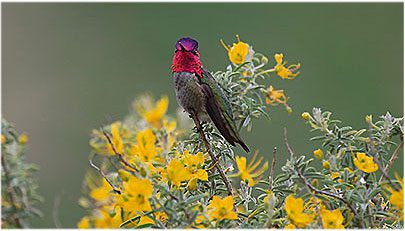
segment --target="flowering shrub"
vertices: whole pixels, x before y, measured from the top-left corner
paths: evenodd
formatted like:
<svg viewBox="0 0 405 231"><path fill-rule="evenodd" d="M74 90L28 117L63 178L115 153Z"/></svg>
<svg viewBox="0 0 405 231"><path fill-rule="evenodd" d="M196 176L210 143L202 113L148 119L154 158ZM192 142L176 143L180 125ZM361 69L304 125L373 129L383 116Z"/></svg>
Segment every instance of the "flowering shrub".
<svg viewBox="0 0 405 231"><path fill-rule="evenodd" d="M2 228L29 228L30 226L28 218L42 216L42 214L36 207L38 203L42 201L42 199L37 192L38 184L32 175L37 170L36 166L25 161L25 149L28 141L28 137L25 133L19 134L12 125L4 119L2 119L2 125L1 144L2 148L1 159L2 166L1 170L2 190Z"/></svg>
<svg viewBox="0 0 405 231"><path fill-rule="evenodd" d="M181 110L175 115L166 115L169 100L166 96L156 101L150 96L144 96L133 102L133 109L126 118L93 131L90 143L92 150L89 161L93 168L85 177L83 190L86 195L78 203L89 212L78 223L78 228L144 228L148 227L161 228L387 228L401 228L403 216L403 181L398 177L392 180L388 175L392 164L401 152L403 131L402 119L394 118L388 114L375 123L369 115L365 129L355 130L348 126L339 127L339 121L331 119L331 113L315 109L312 114L305 112L301 117L319 134L312 140L321 140L323 144L314 151L315 161L322 161L322 169L316 168L311 157L295 153L289 143L285 132L285 143L290 156L280 174L273 174L278 150L273 150L273 160L268 173L269 164L256 151L249 162L244 156L236 155L233 149L214 128L211 124L204 124L202 133L206 135L206 141L192 129L191 121ZM268 84L271 74L287 80L293 79L299 75L300 64L286 66L283 54L275 54L273 65L268 69L269 61L265 55L255 52L252 46L239 40L230 47L220 40L227 52L231 63L226 70L213 73L214 77L229 97L239 129L251 130L253 119L262 116L268 118L266 105L283 105L288 113L292 112L285 93ZM400 138L400 145L395 144L396 137Z"/></svg>

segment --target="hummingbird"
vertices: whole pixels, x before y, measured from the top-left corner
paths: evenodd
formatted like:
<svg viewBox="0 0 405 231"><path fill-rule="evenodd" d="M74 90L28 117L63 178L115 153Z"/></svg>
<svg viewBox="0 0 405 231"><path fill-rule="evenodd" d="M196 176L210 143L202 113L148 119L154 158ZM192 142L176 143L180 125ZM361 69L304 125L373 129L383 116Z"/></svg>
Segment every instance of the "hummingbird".
<svg viewBox="0 0 405 231"><path fill-rule="evenodd" d="M202 122L208 122L212 121L222 136L234 147L236 142L248 153L249 149L241 139L235 124L231 104L227 96L224 91L208 70L204 68L201 62L198 41L189 37L183 37L176 42L175 47L175 52L172 63L172 73L174 81L177 102L185 111L191 115L195 115Z"/></svg>

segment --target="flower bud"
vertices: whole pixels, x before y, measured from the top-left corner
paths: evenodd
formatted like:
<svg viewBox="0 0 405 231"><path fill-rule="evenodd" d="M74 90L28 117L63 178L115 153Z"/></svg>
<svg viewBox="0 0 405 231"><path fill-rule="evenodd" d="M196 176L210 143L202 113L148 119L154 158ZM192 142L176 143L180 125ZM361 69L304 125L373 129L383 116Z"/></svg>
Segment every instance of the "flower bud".
<svg viewBox="0 0 405 231"><path fill-rule="evenodd" d="M291 107L289 106L287 106L286 109L287 113L291 114L293 111Z"/></svg>
<svg viewBox="0 0 405 231"><path fill-rule="evenodd" d="M197 187L197 178L194 178L189 181L187 186L188 190L192 191L196 189Z"/></svg>
<svg viewBox="0 0 405 231"><path fill-rule="evenodd" d="M313 151L313 155L319 160L321 160L323 157L323 151L320 149L316 149L318 150Z"/></svg>
<svg viewBox="0 0 405 231"><path fill-rule="evenodd" d="M24 133L22 134L18 137L18 139L19 143L24 144L26 144L28 141L28 136Z"/></svg>
<svg viewBox="0 0 405 231"><path fill-rule="evenodd" d="M325 169L330 169L330 162L328 161L324 161L323 164L322 164Z"/></svg>
<svg viewBox="0 0 405 231"><path fill-rule="evenodd" d="M311 186L312 185L316 187L318 186L318 180L317 179L313 179L311 182Z"/></svg>
<svg viewBox="0 0 405 231"><path fill-rule="evenodd" d="M365 121L368 123L372 123L372 115L366 115L365 117Z"/></svg>
<svg viewBox="0 0 405 231"><path fill-rule="evenodd" d="M310 114L307 112L303 112L302 114L302 118L307 121L310 119Z"/></svg>
<svg viewBox="0 0 405 231"><path fill-rule="evenodd" d="M263 64L267 64L268 62L268 58L266 56L262 56L261 61Z"/></svg>

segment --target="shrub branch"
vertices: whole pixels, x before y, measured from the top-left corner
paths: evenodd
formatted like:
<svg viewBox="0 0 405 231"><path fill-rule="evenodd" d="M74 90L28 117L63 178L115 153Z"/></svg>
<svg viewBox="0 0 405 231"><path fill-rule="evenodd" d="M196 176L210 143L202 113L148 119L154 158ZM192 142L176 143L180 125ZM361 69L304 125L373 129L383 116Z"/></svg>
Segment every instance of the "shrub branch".
<svg viewBox="0 0 405 231"><path fill-rule="evenodd" d="M233 191L232 186L226 176L224 172L219 164L215 164L219 161L218 160L214 154L212 152L211 147L206 137L200 122L197 116L196 117L196 113L191 113L191 115L190 115L194 122L196 126L198 132L206 147L206 149L210 156L213 162L215 167L218 171L227 189L229 195L233 196Z"/></svg>

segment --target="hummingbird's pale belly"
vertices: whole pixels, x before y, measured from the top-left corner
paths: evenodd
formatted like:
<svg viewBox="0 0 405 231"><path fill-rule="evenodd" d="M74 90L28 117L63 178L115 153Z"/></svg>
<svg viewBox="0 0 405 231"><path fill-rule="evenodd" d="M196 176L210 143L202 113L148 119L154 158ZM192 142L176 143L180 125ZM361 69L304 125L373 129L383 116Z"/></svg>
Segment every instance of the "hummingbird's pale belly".
<svg viewBox="0 0 405 231"><path fill-rule="evenodd" d="M177 101L184 110L190 114L193 112L196 112L198 117L199 117L200 121L209 121L209 117L206 111L205 106L205 97L200 86L199 86L197 77L193 73L185 72L180 72L178 73L173 73L173 75L175 86L176 97Z"/></svg>

